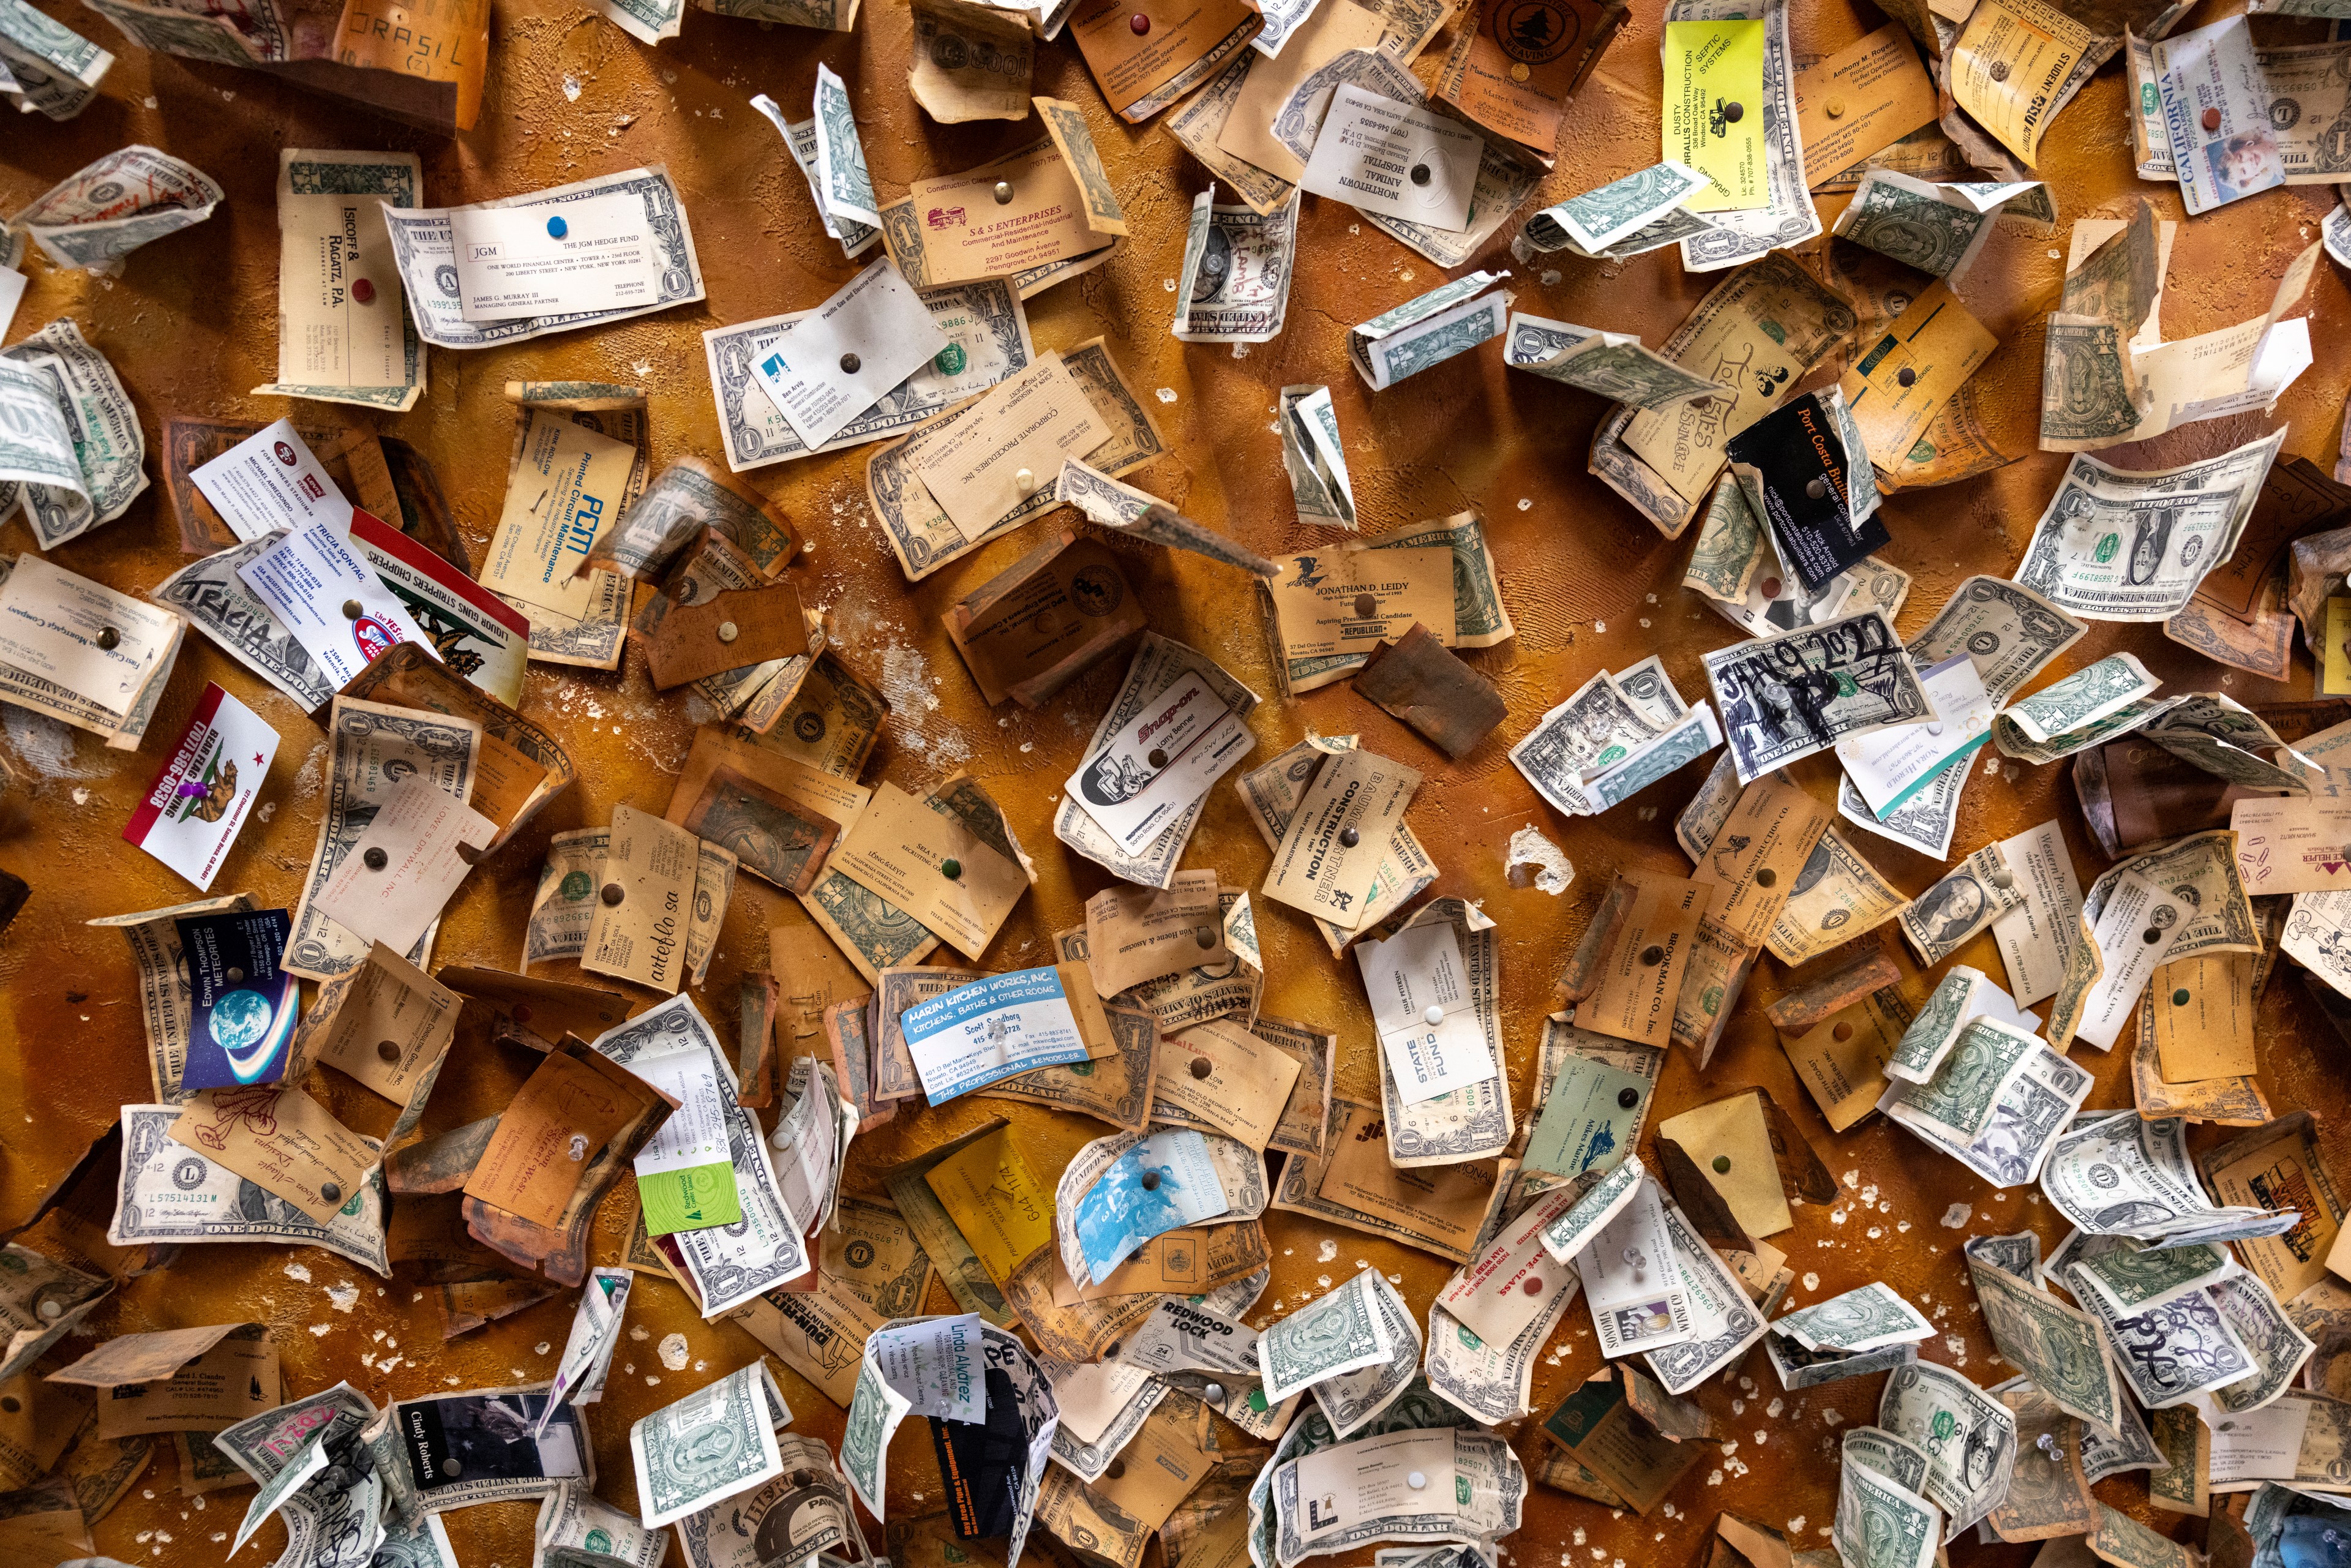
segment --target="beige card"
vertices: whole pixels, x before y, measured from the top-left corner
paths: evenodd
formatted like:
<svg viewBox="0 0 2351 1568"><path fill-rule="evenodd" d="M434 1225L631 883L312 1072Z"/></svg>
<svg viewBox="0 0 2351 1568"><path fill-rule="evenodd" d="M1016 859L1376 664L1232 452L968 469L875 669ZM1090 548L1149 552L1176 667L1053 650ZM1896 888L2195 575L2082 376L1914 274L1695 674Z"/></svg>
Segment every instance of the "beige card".
<svg viewBox="0 0 2351 1568"><path fill-rule="evenodd" d="M1393 1221L1415 1235L1450 1246L1463 1258L1468 1258L1494 1197L1493 1173L1465 1165L1446 1165L1404 1169L1390 1163L1378 1108L1343 1103L1329 1143L1332 1152L1317 1190L1321 1197L1367 1216Z"/></svg>
<svg viewBox="0 0 2351 1568"><path fill-rule="evenodd" d="M1656 1134L1678 1143L1729 1206L1735 1218L1750 1237L1761 1239L1792 1228L1793 1221L1784 1195L1761 1095L1750 1092L1695 1108L1658 1124Z"/></svg>
<svg viewBox="0 0 2351 1568"><path fill-rule="evenodd" d="M1719 366L1738 395L1728 406L1720 400L1636 413L1625 428L1623 444L1652 467L1662 480L1694 507L1705 504L1724 463L1723 444L1782 402L1812 366L1801 350L1841 340L1844 334L1828 332L1825 317L1838 306L1804 275L1764 270L1735 276L1708 297L1669 339L1663 351L1675 364L1714 377Z"/></svg>
<svg viewBox="0 0 2351 1568"><path fill-rule="evenodd" d="M1867 454L1882 467L1901 463L1949 400L1999 345L1993 335L1961 305L1946 279L1938 279L1886 327L1876 341L1860 347L1858 356L1839 382L1841 392L1863 435Z"/></svg>
<svg viewBox="0 0 2351 1568"><path fill-rule="evenodd" d="M1443 644L1452 645L1457 632L1453 552L1447 549L1349 549L1342 545L1327 552L1287 557L1280 574L1269 584L1284 656L1290 661L1367 655L1384 641L1395 641L1417 622Z"/></svg>
<svg viewBox="0 0 2351 1568"><path fill-rule="evenodd" d="M343 1126L320 1104L298 1089L275 1084L252 1088L205 1090L192 1099L167 1135L293 1205L322 1226L360 1194L363 1183L379 1162L378 1150Z"/></svg>
<svg viewBox="0 0 2351 1568"><path fill-rule="evenodd" d="M1715 889L1698 882L1645 874L1632 877L1638 890L1604 959L1598 987L1576 1008L1574 1020L1581 1028L1638 1043L1662 1046L1669 1042L1675 1007L1698 921L1707 912Z"/></svg>
<svg viewBox="0 0 2351 1568"><path fill-rule="evenodd" d="M1112 431L1099 417L1057 352L1048 350L1022 373L992 388L933 440L925 444L914 461L915 472L967 541L977 538L1039 490L1052 487L1066 458L1081 458L1109 439Z"/></svg>
<svg viewBox="0 0 2351 1568"><path fill-rule="evenodd" d="M2048 0L1980 0L1950 49L1949 87L1956 102L2029 167L2036 162L2038 142L2049 125L2048 111L2058 87L2069 78L2076 63L2098 43L2091 30Z"/></svg>
<svg viewBox="0 0 2351 1568"><path fill-rule="evenodd" d="M522 605L528 616L543 610L558 622L578 622L598 609L603 592L596 573L574 575L597 538L615 523L639 453L632 443L611 438L575 423L567 413L532 408L519 437L520 450L498 524L477 577L484 586Z"/></svg>
<svg viewBox="0 0 2351 1568"><path fill-rule="evenodd" d="M807 1291L777 1291L756 1298L728 1316L836 1404L847 1408L853 1403L864 1342L883 1328L886 1321L839 1281L820 1274L814 1290Z"/></svg>
<svg viewBox="0 0 2351 1568"><path fill-rule="evenodd" d="M915 181L910 190L915 220L921 224L921 282L926 287L1014 274L1084 256L1104 246L1112 237L1091 228L1081 183L1049 139L982 167L961 173ZM1049 486L1059 471L1058 463L1040 481ZM1009 201L998 202L998 186L1009 187Z"/></svg>
<svg viewBox="0 0 2351 1568"><path fill-rule="evenodd" d="M450 795L429 778L413 774L395 782L352 848L330 874L315 897L315 908L360 939L404 951L413 948L440 915L457 886L498 833L496 823Z"/></svg>
<svg viewBox="0 0 2351 1568"><path fill-rule="evenodd" d="M885 782L876 786L870 806L834 848L830 866L939 936L969 958L978 958L1029 884L1022 868L982 840L956 817L933 810L922 801Z"/></svg>
<svg viewBox="0 0 2351 1568"><path fill-rule="evenodd" d="M1715 890L1707 913L1750 946L1761 946L1786 904L1799 874L1834 819L1833 812L1802 789L1774 773L1748 785L1715 837L1708 857L1696 867L1693 879Z"/></svg>
<svg viewBox="0 0 2351 1568"><path fill-rule="evenodd" d="M1221 150L1280 179L1294 184L1303 174L1305 163L1273 136L1270 129L1282 105L1304 78L1348 50L1376 48L1385 27L1379 16L1348 0L1325 0L1291 32L1277 57L1255 57L1216 143Z"/></svg>
<svg viewBox="0 0 2351 1568"><path fill-rule="evenodd" d="M2256 954L2213 952L2158 966L2151 977L2153 1031L2164 1082L2180 1083L2253 1074L2257 1070L2254 1033L2256 1015L2253 979Z"/></svg>
<svg viewBox="0 0 2351 1568"><path fill-rule="evenodd" d="M1367 920L1380 858L1422 780L1419 772L1364 749L1353 749L1330 758L1319 768L1276 851L1263 890L1268 896L1303 910L1346 932L1359 929Z"/></svg>
<svg viewBox="0 0 2351 1568"><path fill-rule="evenodd" d="M1112 1516L1134 1519L1145 1531L1155 1531L1180 1502L1208 1476L1219 1458L1210 1431L1207 1407L1196 1397L1180 1393L1161 1400L1114 1463L1089 1489L1095 1498L1118 1511Z"/></svg>
<svg viewBox="0 0 2351 1568"><path fill-rule="evenodd" d="M1846 48L1798 71L1794 78L1799 130L1807 184L1815 188L1938 118L1936 89L1906 27L1892 21Z"/></svg>
<svg viewBox="0 0 2351 1568"><path fill-rule="evenodd" d="M1843 1133L1871 1113L1888 1084L1883 1069L1916 1013L1907 1003L1898 1004L1898 993L1888 988L1826 1019L1800 1037L1782 1036L1782 1048L1833 1131Z"/></svg>
<svg viewBox="0 0 2351 1568"><path fill-rule="evenodd" d="M1105 888L1086 902L1086 959L1099 995L1108 998L1138 984L1188 968L1228 965L1233 957L1224 937L1216 871L1177 872L1170 887L1163 890L1120 883Z"/></svg>
<svg viewBox="0 0 2351 1568"><path fill-rule="evenodd" d="M402 203L382 193L393 183L373 169L347 183L328 172L363 163L402 169L408 189L422 204L421 162L415 153L316 152L288 147L281 151L276 208L280 235L277 390L298 395L405 409L412 406L425 380L424 350L409 329L403 288L381 210ZM297 162L326 178L306 192L293 190L293 168Z"/></svg>
<svg viewBox="0 0 2351 1568"><path fill-rule="evenodd" d="M614 807L597 899L580 963L583 969L624 978L665 993L675 993L684 981L686 930L691 915L701 844L696 835L648 812L621 804Z"/></svg>
<svg viewBox="0 0 2351 1568"><path fill-rule="evenodd" d="M1155 1067L1154 1106L1175 1105L1262 1153L1279 1123L1301 1069L1300 1061L1229 1019L1214 1019L1162 1038Z"/></svg>
<svg viewBox="0 0 2351 1568"><path fill-rule="evenodd" d="M254 1323L120 1335L49 1379L103 1390L95 1436L105 1440L169 1431L218 1432L276 1407L283 1401L279 1354L264 1325Z"/></svg>
<svg viewBox="0 0 2351 1568"><path fill-rule="evenodd" d="M298 1033L293 1049L298 1059L331 1064L394 1103L421 1113L423 1095L437 1074L455 1033L464 998L435 981L381 942L376 942L365 962L349 975L326 983ZM415 1123L404 1113L394 1137Z"/></svg>

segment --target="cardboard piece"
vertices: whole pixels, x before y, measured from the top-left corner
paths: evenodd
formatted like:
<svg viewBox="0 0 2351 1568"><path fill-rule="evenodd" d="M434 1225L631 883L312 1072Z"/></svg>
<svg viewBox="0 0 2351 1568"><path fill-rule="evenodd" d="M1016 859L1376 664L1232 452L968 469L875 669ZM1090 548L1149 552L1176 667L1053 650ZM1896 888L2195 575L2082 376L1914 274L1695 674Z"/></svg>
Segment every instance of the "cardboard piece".
<svg viewBox="0 0 2351 1568"><path fill-rule="evenodd" d="M754 589L723 591L700 604L673 604L651 634L643 639L655 689L664 690L730 670L810 653L807 620L797 587L786 580Z"/></svg>
<svg viewBox="0 0 2351 1568"><path fill-rule="evenodd" d="M1128 651L1148 624L1142 608L1110 547L1065 528L948 609L941 622L989 705L1013 699L1025 708L1036 709L1088 668Z"/></svg>

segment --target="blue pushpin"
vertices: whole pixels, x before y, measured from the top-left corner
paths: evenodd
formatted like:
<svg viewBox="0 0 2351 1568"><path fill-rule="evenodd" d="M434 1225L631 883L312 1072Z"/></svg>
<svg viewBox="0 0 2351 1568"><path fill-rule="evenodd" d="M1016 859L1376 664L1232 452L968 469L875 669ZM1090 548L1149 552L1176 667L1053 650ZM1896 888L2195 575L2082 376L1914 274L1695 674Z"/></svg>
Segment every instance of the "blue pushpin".
<svg viewBox="0 0 2351 1568"><path fill-rule="evenodd" d="M558 215L549 217L547 225L547 230L550 236L559 240L564 238L568 232L568 224L563 217Z"/></svg>

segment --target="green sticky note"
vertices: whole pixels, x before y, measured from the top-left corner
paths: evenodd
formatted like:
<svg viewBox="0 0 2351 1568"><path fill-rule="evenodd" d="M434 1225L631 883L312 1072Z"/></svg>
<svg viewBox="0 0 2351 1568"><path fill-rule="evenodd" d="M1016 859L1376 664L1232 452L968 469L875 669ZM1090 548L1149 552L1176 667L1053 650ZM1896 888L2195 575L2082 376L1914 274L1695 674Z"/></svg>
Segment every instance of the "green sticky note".
<svg viewBox="0 0 2351 1568"><path fill-rule="evenodd" d="M1527 1167L1571 1177L1588 1168L1605 1172L1619 1164L1634 1145L1652 1087L1651 1080L1587 1058L1569 1057L1553 1082L1523 1156Z"/></svg>
<svg viewBox="0 0 2351 1568"><path fill-rule="evenodd" d="M637 1177L646 1232L651 1237L737 1223L743 1216L733 1166L721 1162Z"/></svg>
<svg viewBox="0 0 2351 1568"><path fill-rule="evenodd" d="M1665 26L1663 155L1708 177L1708 184L1683 204L1692 212L1746 210L1770 205L1764 120L1765 25L1764 21L1671 22Z"/></svg>

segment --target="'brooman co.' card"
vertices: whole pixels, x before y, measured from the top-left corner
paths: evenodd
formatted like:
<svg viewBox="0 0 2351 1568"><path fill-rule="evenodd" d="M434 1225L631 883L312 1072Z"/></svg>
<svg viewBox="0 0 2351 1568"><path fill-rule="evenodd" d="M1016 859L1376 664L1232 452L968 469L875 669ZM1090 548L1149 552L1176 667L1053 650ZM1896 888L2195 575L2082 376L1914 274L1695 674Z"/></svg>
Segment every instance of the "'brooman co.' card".
<svg viewBox="0 0 2351 1568"><path fill-rule="evenodd" d="M207 890L256 799L279 741L278 734L255 713L216 684L208 684L181 739L153 779L146 797L135 810L121 835L192 882L200 892Z"/></svg>

